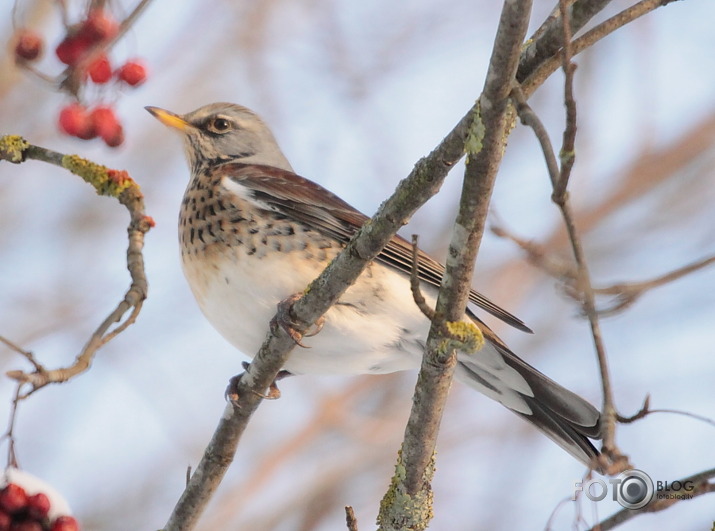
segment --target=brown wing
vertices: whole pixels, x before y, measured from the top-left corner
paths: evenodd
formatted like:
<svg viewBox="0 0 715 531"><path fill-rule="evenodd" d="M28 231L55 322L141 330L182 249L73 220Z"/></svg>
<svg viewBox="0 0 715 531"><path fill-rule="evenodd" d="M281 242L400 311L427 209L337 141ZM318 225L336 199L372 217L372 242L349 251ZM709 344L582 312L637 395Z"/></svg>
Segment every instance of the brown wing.
<svg viewBox="0 0 715 531"><path fill-rule="evenodd" d="M331 192L315 183L288 171L268 166L237 163L227 163L218 167L215 171L220 173L222 177L228 176L237 183L252 191L254 200L266 208L303 222L323 233L346 243L369 218ZM390 265L410 275L412 267L412 245L403 238L396 235L385 247L378 256L377 260ZM531 333L530 329L518 318L501 308L473 289L470 293L470 301L501 320L523 331ZM419 249L418 254L418 274L420 279L439 288L444 272L444 266Z"/></svg>

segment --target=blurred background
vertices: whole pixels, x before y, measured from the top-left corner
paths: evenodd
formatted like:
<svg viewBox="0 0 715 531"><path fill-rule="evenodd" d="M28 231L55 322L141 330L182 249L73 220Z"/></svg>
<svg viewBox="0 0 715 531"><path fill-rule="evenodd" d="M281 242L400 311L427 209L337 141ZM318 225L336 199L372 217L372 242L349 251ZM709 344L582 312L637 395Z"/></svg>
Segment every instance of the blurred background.
<svg viewBox="0 0 715 531"><path fill-rule="evenodd" d="M145 192L147 211L158 223L147 236L145 256L150 292L138 321L99 352L91 371L67 384L45 388L21 404L16 430L19 465L63 491L87 531L153 530L162 527L183 488L187 466L196 466L224 408L223 389L246 358L222 339L200 314L180 270L175 220L188 175L179 139L142 110L149 104L184 113L213 101L231 101L253 108L267 120L296 172L322 184L370 215L421 157L428 153L469 109L482 88L501 3L459 0L396 2L334 0L186 1L155 0L110 54L117 62L140 55L152 69L147 83L135 90L107 87L87 92L88 100L112 103L125 125L126 143L118 149L65 136L57 130L57 114L71 98L14 65L11 47L4 51L0 67L0 134L21 134L33 143L129 171ZM595 285L650 279L715 252L715 57L712 53L713 2L689 0L662 8L611 36L577 58L576 97L579 107L577 158L570 189ZM386 376L349 378L306 376L283 381L281 400L263 403L249 426L230 471L201 522L200 530L321 531L345 529L343 505L354 505L361 529L373 528L379 501L388 486L410 406L416 372ZM0 333L30 351L51 368L70 363L101 320L116 306L130 282L125 266L127 212L114 200L98 196L76 176L37 161L17 166L0 163ZM614 501L566 503L585 470L573 458L499 405L458 384L453 387L439 440L433 530L580 529L620 509ZM647 293L633 307L601 322L620 413L633 415L650 394L652 408L671 408L715 418L714 370L715 269L710 267ZM588 326L556 280L528 263L515 243L485 234L473 286L521 318L536 332L529 336L486 318L516 353L565 386L601 405L600 381ZM520 237L538 242L557 259L571 258L537 141L519 124L511 137L494 193L491 220ZM663 413L618 428L617 441L634 465L656 480L674 480L715 466L715 426L688 417ZM403 234L419 233L421 246L443 259L458 199L462 166L458 165L439 194L421 210ZM711 526L715 499L710 495L629 521L622 529L705 529ZM64 34L56 2L20 0L14 20L41 33L49 44L39 68L54 75L62 72L53 50ZM564 122L562 74L557 72L530 100L559 146ZM0 41L9 42L13 33L12 1L0 2ZM0 424L7 420L14 385L0 378ZM29 368L19 355L1 347L0 370ZM543 21L555 2L536 1L531 31ZM118 18L129 13L136 2L118 1L109 5ZM72 21L80 18L85 3L67 1ZM633 3L617 0L598 21Z"/></svg>

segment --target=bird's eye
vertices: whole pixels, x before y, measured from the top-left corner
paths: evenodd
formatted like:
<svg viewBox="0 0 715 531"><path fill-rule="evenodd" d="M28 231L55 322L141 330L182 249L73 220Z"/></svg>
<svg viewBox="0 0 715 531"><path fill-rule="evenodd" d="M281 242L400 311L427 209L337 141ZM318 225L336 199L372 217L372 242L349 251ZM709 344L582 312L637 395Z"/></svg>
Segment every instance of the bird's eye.
<svg viewBox="0 0 715 531"><path fill-rule="evenodd" d="M209 121L209 129L216 133L223 133L228 131L231 129L231 125L230 121L225 118L217 117Z"/></svg>

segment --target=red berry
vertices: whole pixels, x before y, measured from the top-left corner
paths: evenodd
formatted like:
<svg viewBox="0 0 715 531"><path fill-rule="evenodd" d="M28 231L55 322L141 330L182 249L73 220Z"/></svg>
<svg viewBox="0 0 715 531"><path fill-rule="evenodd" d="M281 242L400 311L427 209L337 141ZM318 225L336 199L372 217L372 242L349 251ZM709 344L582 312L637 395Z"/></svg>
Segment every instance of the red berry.
<svg viewBox="0 0 715 531"><path fill-rule="evenodd" d="M51 502L46 494L40 492L29 496L27 500L27 513L29 517L38 520L42 520L47 516L51 506Z"/></svg>
<svg viewBox="0 0 715 531"><path fill-rule="evenodd" d="M26 507L27 501L27 495L25 491L21 486L11 483L10 483L0 491L0 508L11 514L13 514Z"/></svg>
<svg viewBox="0 0 715 531"><path fill-rule="evenodd" d="M87 70L92 81L99 84L107 83L112 78L112 69L108 58L106 54L102 54L90 64Z"/></svg>
<svg viewBox="0 0 715 531"><path fill-rule="evenodd" d="M40 55L42 53L44 44L42 38L34 32L24 29L22 29L17 32L16 37L15 54L18 59L29 61L35 61Z"/></svg>
<svg viewBox="0 0 715 531"><path fill-rule="evenodd" d="M88 49L91 43L86 38L81 35L77 34L78 35L68 36L56 47L56 54L62 63L69 65L74 65L78 62Z"/></svg>
<svg viewBox="0 0 715 531"><path fill-rule="evenodd" d="M95 108L90 115L94 128L98 136L102 138L109 147L116 147L123 143L124 137L122 127L113 109L107 106L101 106Z"/></svg>
<svg viewBox="0 0 715 531"><path fill-rule="evenodd" d="M0 531L8 531L10 528L11 523L12 519L10 515L3 511L0 511Z"/></svg>
<svg viewBox="0 0 715 531"><path fill-rule="evenodd" d="M93 122L86 110L83 106L77 103L73 103L63 108L60 113L59 118L59 126L64 132L71 136L76 136L83 139L88 139L93 138L96 134L94 128Z"/></svg>
<svg viewBox="0 0 715 531"><path fill-rule="evenodd" d="M17 521L12 523L8 531L43 531L43 527L41 523L33 520L25 519L26 520Z"/></svg>
<svg viewBox="0 0 715 531"><path fill-rule="evenodd" d="M119 122L113 109L108 106L98 106L91 111L90 118L94 126L97 135L103 138L113 136L120 126Z"/></svg>
<svg viewBox="0 0 715 531"><path fill-rule="evenodd" d="M111 39L115 37L119 30L119 25L116 20L101 9L94 9L89 12L87 19L84 22L80 31L85 35L93 42L97 42Z"/></svg>
<svg viewBox="0 0 715 531"><path fill-rule="evenodd" d="M124 142L124 134L123 129L120 124L118 128L112 136L108 136L102 137L104 141L108 147L117 147Z"/></svg>
<svg viewBox="0 0 715 531"><path fill-rule="evenodd" d="M147 69L143 62L139 61L128 61L117 71L117 78L131 86L136 86L144 82L147 76Z"/></svg>
<svg viewBox="0 0 715 531"><path fill-rule="evenodd" d="M77 521L74 517L70 516L60 516L54 521L50 527L50 531L79 531L79 525Z"/></svg>

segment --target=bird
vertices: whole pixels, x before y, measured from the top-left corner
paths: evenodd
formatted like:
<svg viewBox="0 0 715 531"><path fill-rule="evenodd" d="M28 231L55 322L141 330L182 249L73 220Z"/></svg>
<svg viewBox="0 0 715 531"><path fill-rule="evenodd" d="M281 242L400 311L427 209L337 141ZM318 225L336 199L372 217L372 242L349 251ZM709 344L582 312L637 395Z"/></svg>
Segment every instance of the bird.
<svg viewBox="0 0 715 531"><path fill-rule="evenodd" d="M265 338L266 327L281 302L304 291L369 218L329 190L295 173L270 129L256 113L238 104L212 103L182 115L157 107L145 107L155 118L181 134L191 176L179 212L179 238L183 271L198 305L209 322L231 344L247 356L255 355ZM303 340L307 348L293 353L282 368L286 374L382 374L419 368L431 323L414 302L409 280L413 264L413 246L397 234L324 316L320 332ZM500 403L532 424L583 464L598 470L598 451L591 440L601 439L601 412L584 399L566 389L517 356L476 314L476 307L522 331L532 332L522 321L472 289L464 320L477 325L484 337L484 346L476 352L458 352L454 378ZM421 290L426 302L433 308L445 267L420 249L417 266Z"/></svg>

